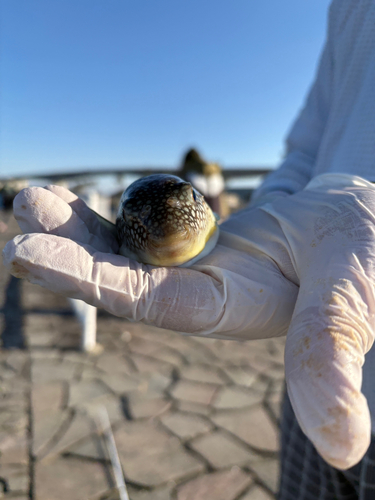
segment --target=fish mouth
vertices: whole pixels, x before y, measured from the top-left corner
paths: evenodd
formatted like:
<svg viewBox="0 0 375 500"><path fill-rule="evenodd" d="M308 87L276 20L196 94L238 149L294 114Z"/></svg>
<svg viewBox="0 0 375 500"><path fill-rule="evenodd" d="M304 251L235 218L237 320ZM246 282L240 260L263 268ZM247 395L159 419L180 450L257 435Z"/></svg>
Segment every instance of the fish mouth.
<svg viewBox="0 0 375 500"><path fill-rule="evenodd" d="M162 238L158 238L152 235L149 236L145 250L142 253L142 261L148 264L159 266L179 266L190 261L203 251L207 243L218 229L215 222L205 231L197 231L187 226L182 230L168 235Z"/></svg>
<svg viewBox="0 0 375 500"><path fill-rule="evenodd" d="M142 249L138 248L133 248L125 243L121 245L119 253L124 256L136 260L145 264L164 267L179 266L190 263L200 258L199 255L203 253L207 243L217 241L218 229L217 223L213 223L207 231L196 231L189 227L185 227L185 230L180 230L169 235L162 237L149 234L146 244Z"/></svg>
<svg viewBox="0 0 375 500"><path fill-rule="evenodd" d="M185 228L171 234L167 235L162 238L154 236L150 234L147 243L145 251L148 254L146 258L149 264L163 266L177 266L187 261L202 250L205 244L200 241L201 239L197 233L186 225Z"/></svg>

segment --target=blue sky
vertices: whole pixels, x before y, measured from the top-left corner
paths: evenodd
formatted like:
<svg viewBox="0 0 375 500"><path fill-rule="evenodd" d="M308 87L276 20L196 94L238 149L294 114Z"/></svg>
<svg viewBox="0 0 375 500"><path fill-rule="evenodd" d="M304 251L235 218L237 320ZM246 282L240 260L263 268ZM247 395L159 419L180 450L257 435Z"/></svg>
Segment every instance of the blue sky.
<svg viewBox="0 0 375 500"><path fill-rule="evenodd" d="M325 36L328 0L256 0L2 0L1 5L1 175L71 170L90 167L134 165L178 166L185 149L195 145L208 159L218 161L225 166L275 166L283 155L283 140L311 84Z"/></svg>

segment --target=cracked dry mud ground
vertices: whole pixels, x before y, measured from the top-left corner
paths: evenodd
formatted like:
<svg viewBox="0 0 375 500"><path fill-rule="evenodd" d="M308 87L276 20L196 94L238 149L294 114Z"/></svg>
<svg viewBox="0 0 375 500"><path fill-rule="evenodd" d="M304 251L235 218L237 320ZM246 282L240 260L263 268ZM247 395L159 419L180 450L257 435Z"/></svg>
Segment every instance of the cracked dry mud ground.
<svg viewBox="0 0 375 500"><path fill-rule="evenodd" d="M96 417L99 408L104 405L108 412L131 500L269 500L275 498L278 476L278 418L284 383L283 351L283 339L246 342L223 341L185 337L173 332L128 322L100 312L98 319L98 341L104 348L99 354L90 355L79 352L80 328L66 300L41 288L19 280L12 281L2 265L0 278L1 322L3 344L14 339L15 345L0 352L0 498L24 500L114 500L118 498L107 452L97 432ZM0 234L1 249L19 229L10 215L8 232Z"/></svg>

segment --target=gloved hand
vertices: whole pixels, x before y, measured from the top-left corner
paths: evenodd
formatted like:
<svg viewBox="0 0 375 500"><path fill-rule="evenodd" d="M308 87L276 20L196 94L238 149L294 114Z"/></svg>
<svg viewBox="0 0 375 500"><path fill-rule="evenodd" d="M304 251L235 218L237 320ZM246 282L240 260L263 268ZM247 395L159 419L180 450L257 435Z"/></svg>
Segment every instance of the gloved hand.
<svg viewBox="0 0 375 500"><path fill-rule="evenodd" d="M4 261L13 274L67 296L83 300L119 316L196 335L211 335L220 338L260 338L286 334L298 289L295 285L285 278L275 262L266 255L252 249L246 254L219 244L207 259L202 259L194 269L182 268L164 268L144 265L116 254L118 247L116 239L98 220L94 213L70 191L58 186L50 186L46 189L32 188L23 190L14 200L14 214L24 234L9 242L4 251ZM270 318L267 325L263 319ZM252 319L249 325L248 313Z"/></svg>
<svg viewBox="0 0 375 500"><path fill-rule="evenodd" d="M375 191L371 184L351 176L327 175L319 178L301 193L283 198L258 208L244 209L222 225L219 243L213 252L191 268L157 268L136 263L116 254L117 244L111 235L104 230L92 213L70 192L58 187L28 189L19 194L15 201L15 213L21 228L26 234L8 243L4 251L4 262L13 274L56 291L106 309L116 315L195 335L240 339L264 338L286 334L291 318L286 347L286 374L288 390L299 424L326 461L339 468L348 468L360 460L368 447L370 439L370 418L366 401L361 392L361 369L365 354L373 344L375 304L374 299Z"/></svg>
<svg viewBox="0 0 375 500"><path fill-rule="evenodd" d="M356 464L367 450L371 439L371 421L366 399L361 392L363 358L374 342L375 326L375 185L355 176L332 174L325 174L310 182L306 189L295 195L276 199L271 203L262 206L262 210L269 214L280 227L287 240L288 255L298 276L300 288L291 323L287 335L285 354L285 368L288 393L299 424L319 452L328 463L339 469L346 469ZM244 215L240 213L233 217L230 224L231 230L238 231L243 227L244 235L264 251L274 249L272 256L278 263L280 253L272 239L273 231L268 232L269 226L255 227L253 221L246 226Z"/></svg>

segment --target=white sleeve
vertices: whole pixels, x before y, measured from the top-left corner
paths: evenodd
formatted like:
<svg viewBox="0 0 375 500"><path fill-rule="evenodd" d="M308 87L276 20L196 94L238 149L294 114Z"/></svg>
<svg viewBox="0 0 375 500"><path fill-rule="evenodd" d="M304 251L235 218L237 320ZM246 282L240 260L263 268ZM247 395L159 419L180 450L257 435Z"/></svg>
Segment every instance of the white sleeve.
<svg viewBox="0 0 375 500"><path fill-rule="evenodd" d="M333 59L332 55L333 49L333 7L331 4L329 15L327 37L318 68L315 80L307 97L305 104L290 131L286 140L287 151L286 156L280 167L270 174L260 187L253 193L252 202L258 205L262 198L273 192L292 194L303 189L311 179L314 166L329 115L332 89Z"/></svg>

